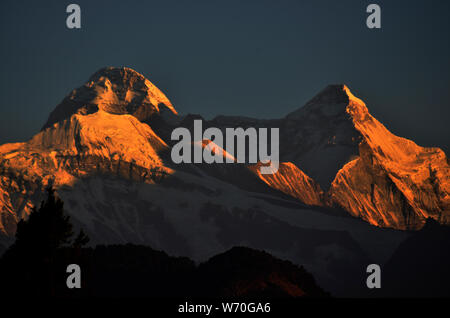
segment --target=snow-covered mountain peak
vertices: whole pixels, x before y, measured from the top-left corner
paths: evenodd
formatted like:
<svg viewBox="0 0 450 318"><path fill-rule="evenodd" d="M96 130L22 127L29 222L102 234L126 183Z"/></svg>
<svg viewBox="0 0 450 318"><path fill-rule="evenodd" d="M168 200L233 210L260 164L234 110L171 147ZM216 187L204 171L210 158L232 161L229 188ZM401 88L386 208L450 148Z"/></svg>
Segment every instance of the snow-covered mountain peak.
<svg viewBox="0 0 450 318"><path fill-rule="evenodd" d="M356 119L363 117L368 113L367 107L363 101L355 96L345 84L335 84L333 85L329 85L299 109L287 115L287 118L292 119L298 119L307 116L316 115L322 117L335 117L347 113Z"/></svg>
<svg viewBox="0 0 450 318"><path fill-rule="evenodd" d="M326 87L309 101L307 104L326 104L324 103L333 104L348 103L349 99L349 92L353 96L347 86L343 84L333 84Z"/></svg>
<svg viewBox="0 0 450 318"><path fill-rule="evenodd" d="M166 109L176 115L177 113L170 101L160 90L141 74L129 68L105 67L94 73L84 85L72 91L55 109L50 115L43 129L68 118L74 114L90 114L101 110L111 114L129 114L134 116L141 121L146 121L156 114L159 114L161 110Z"/></svg>

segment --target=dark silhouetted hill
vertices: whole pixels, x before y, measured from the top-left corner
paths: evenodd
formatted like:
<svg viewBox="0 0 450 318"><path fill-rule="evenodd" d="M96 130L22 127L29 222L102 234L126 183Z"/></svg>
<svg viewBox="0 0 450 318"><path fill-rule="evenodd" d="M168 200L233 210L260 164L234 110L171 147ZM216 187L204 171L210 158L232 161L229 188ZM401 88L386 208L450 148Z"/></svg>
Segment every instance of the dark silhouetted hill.
<svg viewBox="0 0 450 318"><path fill-rule="evenodd" d="M94 248L75 248L71 247L59 249L51 267L42 262L37 266L18 266L11 257L0 260L0 295L7 296L15 295L21 291L27 290L30 296L39 297L51 296L64 298L71 297L206 297L210 298L223 297L237 297L241 298L260 297L267 298L328 297L327 293L317 286L313 277L301 267L295 265L288 261L283 261L264 252L242 247L236 247L197 266L187 257L172 257L161 251L156 251L149 247L128 244L122 245L98 246ZM66 284L67 275L66 266L73 263L81 266L82 289L67 289Z"/></svg>
<svg viewBox="0 0 450 318"><path fill-rule="evenodd" d="M382 279L383 284L382 289L384 296L421 297L450 297L450 227L441 225L430 217L423 228L411 236L402 243L385 266L383 271L384 275Z"/></svg>
<svg viewBox="0 0 450 318"><path fill-rule="evenodd" d="M304 268L295 265L289 261L283 261L276 258L265 252L243 247L235 247L226 252L213 257L198 267L200 282L203 284L201 292L207 292L207 295L213 295L225 297L303 297L324 297L329 295L318 287L312 275L307 272Z"/></svg>

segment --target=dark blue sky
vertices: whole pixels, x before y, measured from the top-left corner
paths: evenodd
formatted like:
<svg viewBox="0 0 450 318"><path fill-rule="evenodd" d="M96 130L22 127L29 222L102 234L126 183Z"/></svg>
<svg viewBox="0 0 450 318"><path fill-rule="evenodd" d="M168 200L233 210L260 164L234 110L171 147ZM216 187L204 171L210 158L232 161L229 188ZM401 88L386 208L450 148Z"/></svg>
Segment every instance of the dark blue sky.
<svg viewBox="0 0 450 318"><path fill-rule="evenodd" d="M271 118L280 117L300 107L329 83L344 83L368 105L370 111L394 133L414 140L422 146L441 146L447 153L450 149L449 129L450 101L450 0L415 1L342 0L324 1L265 1L261 0L185 1L60 1L9 1L1 0L1 52L2 70L0 76L0 143L25 140L37 132L45 122L50 111L73 89L81 85L98 69L105 66L129 66L146 76L168 96L180 113L199 113L209 118L219 114ZM65 7L71 3L80 4L82 12L82 30L68 30L65 25ZM371 30L366 27L366 5L376 3L382 7L382 30Z"/></svg>

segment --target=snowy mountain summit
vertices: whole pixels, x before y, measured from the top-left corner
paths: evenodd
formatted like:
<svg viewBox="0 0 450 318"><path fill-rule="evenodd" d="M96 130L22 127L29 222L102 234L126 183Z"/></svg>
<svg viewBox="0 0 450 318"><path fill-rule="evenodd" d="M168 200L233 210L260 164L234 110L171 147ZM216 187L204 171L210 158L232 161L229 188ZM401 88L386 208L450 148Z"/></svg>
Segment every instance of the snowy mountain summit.
<svg viewBox="0 0 450 318"><path fill-rule="evenodd" d="M121 68L107 67L95 72L84 85L72 91L55 109L50 115L43 129L49 127L55 123L67 118L74 114L80 114L84 115L93 113L99 110L112 114L130 114L142 121L146 120L156 113L158 113L164 108L175 114L178 114L169 100L160 90L141 74L130 68L125 67Z"/></svg>

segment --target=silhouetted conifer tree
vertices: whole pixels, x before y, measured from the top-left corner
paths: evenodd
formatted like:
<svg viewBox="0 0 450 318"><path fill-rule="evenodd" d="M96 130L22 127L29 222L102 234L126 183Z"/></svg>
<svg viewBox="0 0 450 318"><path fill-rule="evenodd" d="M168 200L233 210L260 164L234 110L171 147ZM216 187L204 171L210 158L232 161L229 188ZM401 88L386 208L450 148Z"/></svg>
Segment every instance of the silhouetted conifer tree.
<svg viewBox="0 0 450 318"><path fill-rule="evenodd" d="M16 235L16 241L4 254L0 262L0 277L7 281L15 288L30 288L40 292L44 291L52 293L55 269L54 267L57 250L63 247L67 247L80 248L90 240L81 229L76 239L72 240L74 234L72 225L70 221L70 217L64 213L64 202L56 196L53 188L49 187L47 190L47 200L42 202L39 208L34 207L28 218L20 220L17 225Z"/></svg>

